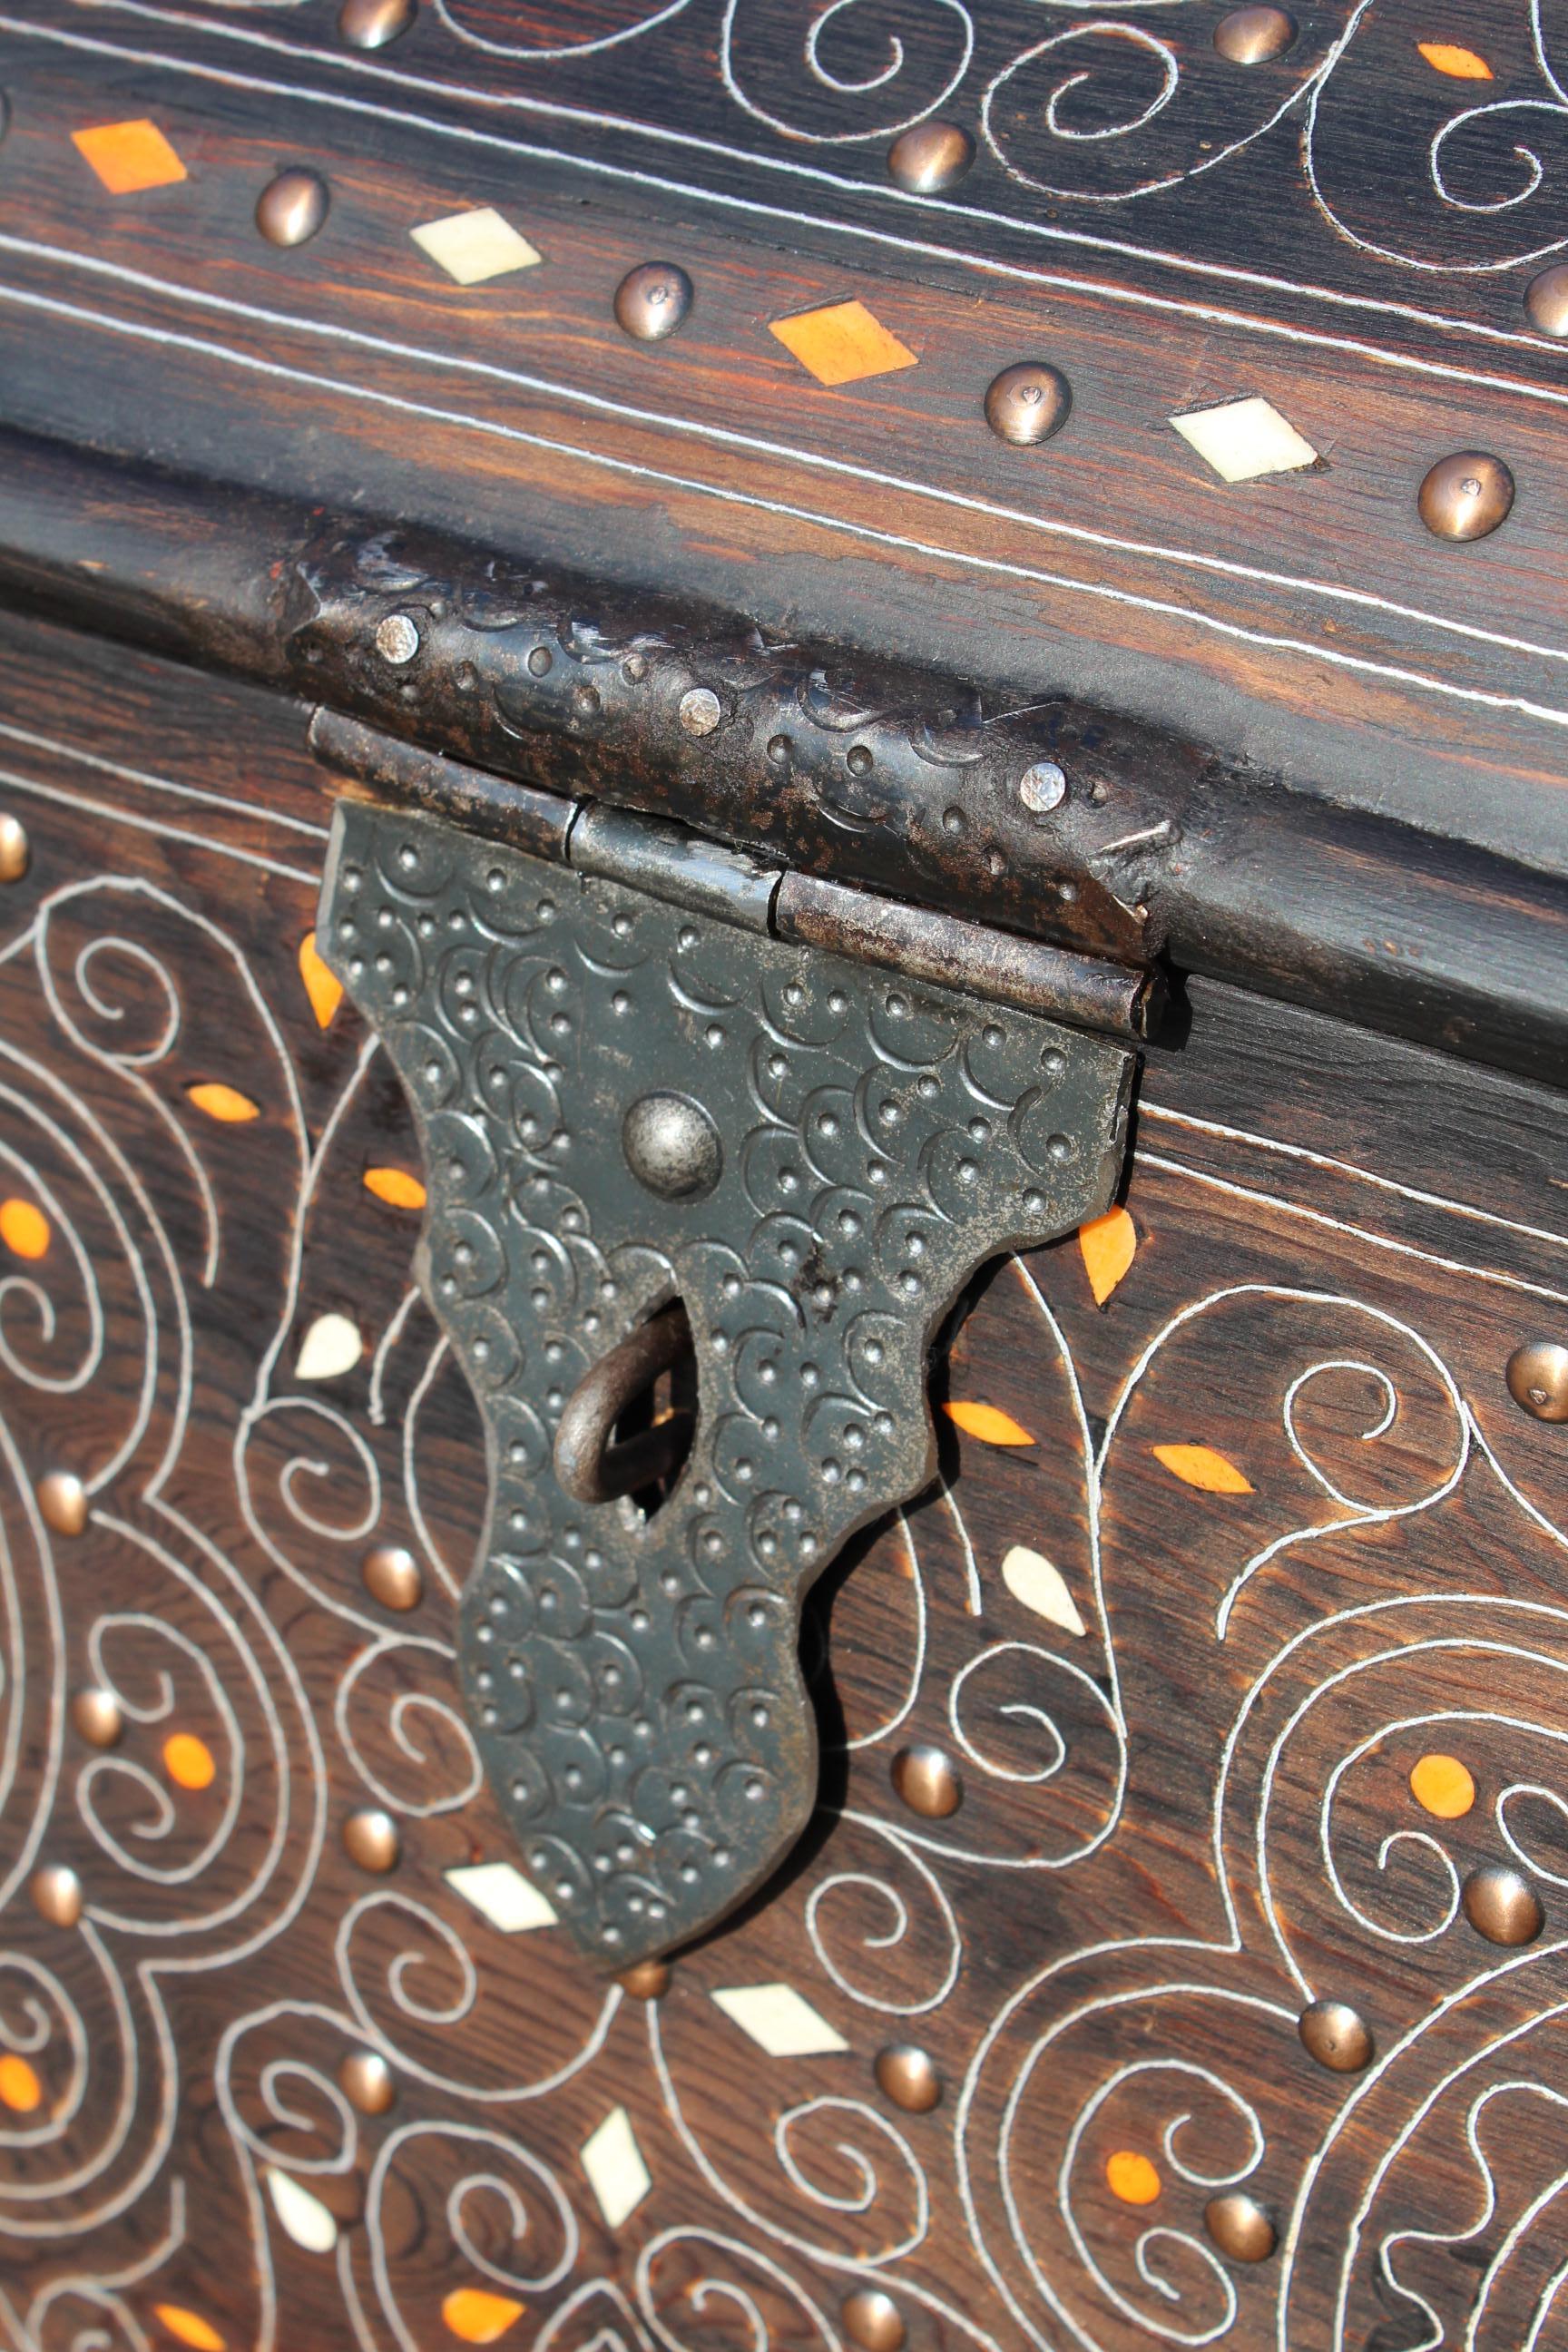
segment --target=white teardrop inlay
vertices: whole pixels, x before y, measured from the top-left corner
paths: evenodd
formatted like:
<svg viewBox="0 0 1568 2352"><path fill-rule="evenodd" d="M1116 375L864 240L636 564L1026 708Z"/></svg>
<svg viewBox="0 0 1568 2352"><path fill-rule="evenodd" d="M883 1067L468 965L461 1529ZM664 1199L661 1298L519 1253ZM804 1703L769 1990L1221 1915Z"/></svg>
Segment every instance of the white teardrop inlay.
<svg viewBox="0 0 1568 2352"><path fill-rule="evenodd" d="M344 1315L330 1312L315 1318L304 1334L296 1364L296 1377L303 1381L321 1381L338 1377L354 1369L363 1351L363 1341L358 1328Z"/></svg>
<svg viewBox="0 0 1568 2352"><path fill-rule="evenodd" d="M1002 1564L1003 1580L1011 1592L1026 1608L1077 1637L1084 1637L1087 1628L1060 1572L1049 1559L1038 1552L1023 1546L1014 1546L1006 1554Z"/></svg>
<svg viewBox="0 0 1568 2352"><path fill-rule="evenodd" d="M281 2170L268 2166L263 2174L279 2223L290 2239L304 2251L318 2253L330 2252L337 2243L339 2232L336 2219L320 2199Z"/></svg>

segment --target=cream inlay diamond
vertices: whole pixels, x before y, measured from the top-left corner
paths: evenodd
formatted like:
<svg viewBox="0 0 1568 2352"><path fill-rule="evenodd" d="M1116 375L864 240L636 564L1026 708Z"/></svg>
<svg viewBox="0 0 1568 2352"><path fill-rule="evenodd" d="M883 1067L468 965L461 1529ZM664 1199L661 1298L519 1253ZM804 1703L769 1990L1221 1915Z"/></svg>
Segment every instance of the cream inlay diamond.
<svg viewBox="0 0 1568 2352"><path fill-rule="evenodd" d="M555 1925L558 1916L546 1895L509 1862L459 1866L445 1873L447 1883L503 1934L514 1934Z"/></svg>
<svg viewBox="0 0 1568 2352"><path fill-rule="evenodd" d="M1319 453L1267 399L1254 395L1169 419L1173 427L1226 483L1238 483L1270 474L1301 469L1316 463Z"/></svg>
<svg viewBox="0 0 1568 2352"><path fill-rule="evenodd" d="M616 2231L644 2200L653 2184L626 2110L618 2105L608 2114L581 2150L583 2166L607 2227Z"/></svg>
<svg viewBox="0 0 1568 2352"><path fill-rule="evenodd" d="M850 2045L800 1993L785 1983L775 1983L717 1990L710 1995L716 2005L772 2057L804 2057L846 2051Z"/></svg>
<svg viewBox="0 0 1568 2352"><path fill-rule="evenodd" d="M414 242L458 284L466 286L486 282L504 274L538 266L544 257L494 208L483 206L445 217L413 228L409 233Z"/></svg>

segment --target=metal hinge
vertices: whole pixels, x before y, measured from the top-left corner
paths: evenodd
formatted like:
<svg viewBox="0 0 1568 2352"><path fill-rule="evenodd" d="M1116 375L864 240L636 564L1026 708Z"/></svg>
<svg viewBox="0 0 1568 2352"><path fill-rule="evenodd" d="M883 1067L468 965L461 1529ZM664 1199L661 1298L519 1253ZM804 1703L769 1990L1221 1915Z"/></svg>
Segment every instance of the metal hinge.
<svg viewBox="0 0 1568 2352"><path fill-rule="evenodd" d="M318 759L363 797L441 816L465 829L759 934L847 956L978 998L1141 1042L1155 1034L1164 1001L1160 972L1070 950L763 860L671 822L506 780L426 751L324 708L313 713L309 740Z"/></svg>

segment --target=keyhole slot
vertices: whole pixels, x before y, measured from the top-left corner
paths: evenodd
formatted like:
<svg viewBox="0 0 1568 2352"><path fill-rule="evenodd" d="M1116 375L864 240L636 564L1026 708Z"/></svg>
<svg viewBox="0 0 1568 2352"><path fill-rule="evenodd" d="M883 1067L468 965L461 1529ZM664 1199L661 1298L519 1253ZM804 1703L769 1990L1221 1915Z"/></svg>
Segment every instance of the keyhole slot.
<svg viewBox="0 0 1568 2352"><path fill-rule="evenodd" d="M696 1422L696 1364L690 1329L683 1304L678 1298L626 1337L590 1370L569 1398L557 1428L553 1450L554 1469L561 1486L574 1501L596 1505L633 1496L650 1517L673 1489L690 1450Z"/></svg>

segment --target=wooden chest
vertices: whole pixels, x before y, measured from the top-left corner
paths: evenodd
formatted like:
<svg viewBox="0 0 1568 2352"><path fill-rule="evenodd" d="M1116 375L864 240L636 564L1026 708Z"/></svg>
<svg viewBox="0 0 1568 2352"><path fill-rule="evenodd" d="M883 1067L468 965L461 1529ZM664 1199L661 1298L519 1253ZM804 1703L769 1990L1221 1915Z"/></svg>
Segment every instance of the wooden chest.
<svg viewBox="0 0 1568 2352"><path fill-rule="evenodd" d="M1552 2352L1568 2345L1568 605L1566 49L1552 12L1491 0L1046 6L1011 0L12 0L0 24L0 2332L6 2352Z"/></svg>

